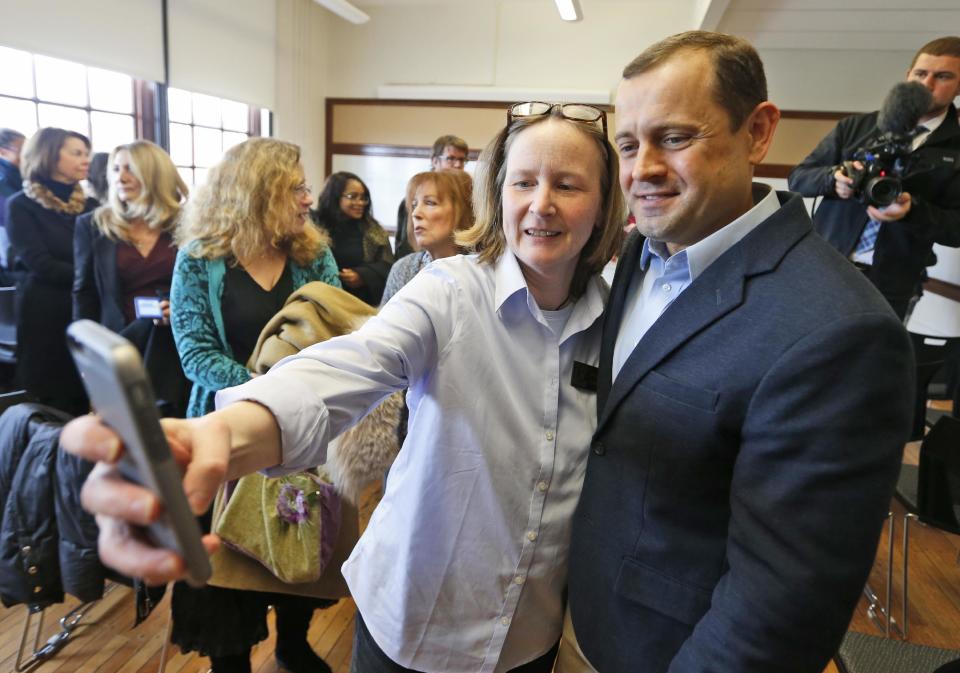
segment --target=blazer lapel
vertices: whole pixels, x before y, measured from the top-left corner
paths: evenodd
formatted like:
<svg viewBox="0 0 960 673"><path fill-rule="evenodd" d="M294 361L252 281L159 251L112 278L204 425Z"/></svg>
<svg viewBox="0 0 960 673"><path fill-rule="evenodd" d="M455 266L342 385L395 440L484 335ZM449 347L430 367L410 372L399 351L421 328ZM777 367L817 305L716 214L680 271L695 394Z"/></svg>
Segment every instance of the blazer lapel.
<svg viewBox="0 0 960 673"><path fill-rule="evenodd" d="M810 231L812 226L799 196L781 193L781 207L776 214L764 221L742 240L720 256L668 307L639 342L624 364L616 380L609 388L609 395L598 396L598 433L615 410L637 383L654 367L694 336L742 304L747 277L772 270L795 243ZM605 323L601 356L599 393L604 390L604 383L610 381L612 353L623 312L624 289L619 295L612 294L608 319Z"/></svg>
<svg viewBox="0 0 960 673"><path fill-rule="evenodd" d="M95 268L100 295L104 301L111 301L116 309L122 311L118 289L119 285L117 278L117 242L99 233L94 240L94 257L96 261Z"/></svg>
<svg viewBox="0 0 960 673"><path fill-rule="evenodd" d="M635 232L626 241L619 259L604 317L598 378L597 410L598 418L610 392L612 376L612 358L625 304L627 292L634 274L639 272L639 263L644 237Z"/></svg>

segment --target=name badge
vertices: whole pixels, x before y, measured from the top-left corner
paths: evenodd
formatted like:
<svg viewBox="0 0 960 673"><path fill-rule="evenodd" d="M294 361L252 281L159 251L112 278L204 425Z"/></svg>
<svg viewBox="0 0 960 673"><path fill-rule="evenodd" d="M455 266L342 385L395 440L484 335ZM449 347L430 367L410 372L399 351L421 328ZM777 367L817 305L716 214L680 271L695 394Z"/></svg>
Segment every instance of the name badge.
<svg viewBox="0 0 960 673"><path fill-rule="evenodd" d="M598 388L598 367L574 361L572 370L571 385L575 388L589 392L597 392Z"/></svg>

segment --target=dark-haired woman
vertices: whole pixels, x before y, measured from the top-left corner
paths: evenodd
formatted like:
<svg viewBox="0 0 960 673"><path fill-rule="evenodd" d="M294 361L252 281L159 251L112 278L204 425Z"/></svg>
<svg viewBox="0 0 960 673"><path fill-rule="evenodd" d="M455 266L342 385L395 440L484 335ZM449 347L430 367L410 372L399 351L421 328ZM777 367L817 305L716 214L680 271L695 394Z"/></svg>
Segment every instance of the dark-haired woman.
<svg viewBox="0 0 960 673"><path fill-rule="evenodd" d="M18 282L17 303L17 373L20 383L35 400L74 414L86 413L88 406L81 382L66 347L65 330L71 319L71 290L73 279L73 244L75 217L96 207L99 203L86 197L80 183L87 176L91 142L82 134L49 126L40 130L25 143L21 165L25 188L7 201L7 227L13 252L25 269L25 276Z"/></svg>
<svg viewBox="0 0 960 673"><path fill-rule="evenodd" d="M329 232L333 253L340 271L339 275L343 288L355 296L373 306L379 305L390 269L394 260L387 233L372 216L369 191L361 179L354 174L347 172L336 172L329 177L319 198L317 210L313 214L315 221Z"/></svg>

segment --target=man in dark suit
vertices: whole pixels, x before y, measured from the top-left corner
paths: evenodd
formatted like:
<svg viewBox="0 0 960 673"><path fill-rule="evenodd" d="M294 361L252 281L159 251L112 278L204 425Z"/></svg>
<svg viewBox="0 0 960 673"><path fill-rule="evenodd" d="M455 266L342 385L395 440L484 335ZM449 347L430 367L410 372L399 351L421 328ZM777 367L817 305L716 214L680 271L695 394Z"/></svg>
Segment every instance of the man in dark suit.
<svg viewBox="0 0 960 673"><path fill-rule="evenodd" d="M815 233L800 197L751 182L754 167L766 156L780 113L768 100L762 62L748 42L726 35L696 31L673 36L649 48L626 67L616 100L616 142L620 155L620 181L638 227L620 258L605 319L599 374L598 418L583 491L573 525L569 583L570 617L557 671L596 670L606 673L769 673L773 671L820 673L840 642L870 568L910 427L913 366L909 341L900 322L868 281ZM586 660L571 666L578 641Z"/></svg>
<svg viewBox="0 0 960 673"><path fill-rule="evenodd" d="M899 316L905 318L914 297L918 296L926 267L936 262L932 249L934 243L960 247L960 172L956 169L960 156L960 126L953 101L960 93L960 36L938 38L923 46L917 53L907 72L907 80L922 83L932 94L931 108L918 120L924 129L913 140L914 152L934 159L945 151L958 157L952 162L937 161L938 169L906 178L903 192L895 202L885 208L867 207L854 197L853 180L840 168L843 161L850 160L857 149L870 145L879 134L877 127L878 112L849 117L841 121L791 173L789 179L790 189L810 197L822 196L823 200L814 214L814 227L826 240L861 269L886 298Z"/></svg>

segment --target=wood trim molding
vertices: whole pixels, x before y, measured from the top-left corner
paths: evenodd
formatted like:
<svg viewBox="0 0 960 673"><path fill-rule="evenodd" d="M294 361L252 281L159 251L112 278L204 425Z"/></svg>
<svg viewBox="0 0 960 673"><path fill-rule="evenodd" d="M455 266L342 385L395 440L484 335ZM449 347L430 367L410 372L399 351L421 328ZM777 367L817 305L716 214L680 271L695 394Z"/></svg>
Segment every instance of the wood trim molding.
<svg viewBox="0 0 960 673"><path fill-rule="evenodd" d="M384 157L409 158L419 158L430 160L432 153L432 146L412 146L384 144L338 143L331 143L331 154L339 154ZM468 161L476 161L480 153L479 149L469 149L468 154Z"/></svg>
<svg viewBox="0 0 960 673"><path fill-rule="evenodd" d="M328 98L327 101L334 105L356 105L389 106L459 108L501 109L504 111L518 101L485 101L451 100L403 99L354 98ZM613 112L613 106L605 104L592 105L607 112Z"/></svg>
<svg viewBox="0 0 960 673"><path fill-rule="evenodd" d="M755 168L754 173L755 177L772 178L779 178L786 179L794 167L794 165L786 164L760 164Z"/></svg>
<svg viewBox="0 0 960 673"><path fill-rule="evenodd" d="M925 290L954 301L960 302L960 285L934 278L930 278L925 282L923 286Z"/></svg>
<svg viewBox="0 0 960 673"><path fill-rule="evenodd" d="M781 118L820 121L838 121L847 117L862 113L856 112L816 111L799 110L781 110Z"/></svg>
<svg viewBox="0 0 960 673"><path fill-rule="evenodd" d="M325 132L324 151L325 155L324 160L324 174L325 178L330 176L332 172L333 140L333 115L334 103L337 99L326 98L325 101Z"/></svg>
<svg viewBox="0 0 960 673"><path fill-rule="evenodd" d="M412 158L430 158L431 147L357 143L333 143L333 117L335 106L342 105L428 107L458 108L505 109L510 105L511 101L474 101L361 98L326 98L325 103L325 157L324 168L326 176L332 174L332 154ZM823 121L836 121L857 113L851 112L804 110L781 110L782 118ZM762 164L754 171L757 177L786 179L794 166L786 164ZM469 158L474 162L477 158L480 150L470 150ZM613 106L607 105L598 105L599 108L615 113Z"/></svg>

